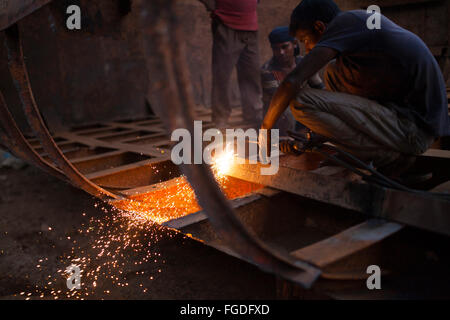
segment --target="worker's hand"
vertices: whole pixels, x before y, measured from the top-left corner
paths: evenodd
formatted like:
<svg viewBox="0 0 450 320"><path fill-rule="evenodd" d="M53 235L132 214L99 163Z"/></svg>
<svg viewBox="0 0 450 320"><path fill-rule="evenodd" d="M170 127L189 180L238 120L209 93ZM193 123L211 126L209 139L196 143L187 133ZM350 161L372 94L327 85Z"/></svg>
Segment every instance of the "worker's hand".
<svg viewBox="0 0 450 320"><path fill-rule="evenodd" d="M296 153L296 151L293 147L293 144L292 146L293 140L291 139L288 139L280 141L280 151L285 154L292 154Z"/></svg>
<svg viewBox="0 0 450 320"><path fill-rule="evenodd" d="M259 150L259 160L264 164L268 164L269 162L270 153L271 147L270 134L270 130L262 129L260 129L259 132L258 142Z"/></svg>

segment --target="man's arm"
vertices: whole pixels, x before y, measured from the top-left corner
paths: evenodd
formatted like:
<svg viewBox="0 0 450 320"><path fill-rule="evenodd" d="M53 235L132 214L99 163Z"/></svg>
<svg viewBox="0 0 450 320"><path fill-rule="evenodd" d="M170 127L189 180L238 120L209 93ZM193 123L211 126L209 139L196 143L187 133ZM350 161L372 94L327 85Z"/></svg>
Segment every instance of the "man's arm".
<svg viewBox="0 0 450 320"><path fill-rule="evenodd" d="M324 47L316 47L307 55L303 58L297 66L286 78L280 86L273 97L268 111L263 121L261 129L271 129L279 118L287 108L290 103L300 91L304 83L315 74L330 61L335 58L338 53L336 50Z"/></svg>

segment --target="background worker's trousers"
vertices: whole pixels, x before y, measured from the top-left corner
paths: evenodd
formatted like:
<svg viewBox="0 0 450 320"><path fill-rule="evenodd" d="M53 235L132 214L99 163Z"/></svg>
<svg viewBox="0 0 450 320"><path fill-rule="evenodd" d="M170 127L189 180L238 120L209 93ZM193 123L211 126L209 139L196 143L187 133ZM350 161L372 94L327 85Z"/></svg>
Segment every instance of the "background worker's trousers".
<svg viewBox="0 0 450 320"><path fill-rule="evenodd" d="M376 166L383 166L399 159L402 154L409 155L418 155L424 153L434 141L433 137L417 126L415 122L399 115L394 108L389 108L369 99L345 93L314 89L303 89L291 103L291 110L295 118L313 131L328 138L338 146L365 161L373 160Z"/></svg>
<svg viewBox="0 0 450 320"><path fill-rule="evenodd" d="M255 31L242 31L234 30L226 26L217 19L214 19L212 27L213 39L213 47L212 66L213 74L212 97L212 120L216 123L226 123L231 113L230 91L231 77L233 71L236 66L244 120L250 122L261 122L261 102L262 90L260 80L260 70L258 40L258 33Z"/></svg>

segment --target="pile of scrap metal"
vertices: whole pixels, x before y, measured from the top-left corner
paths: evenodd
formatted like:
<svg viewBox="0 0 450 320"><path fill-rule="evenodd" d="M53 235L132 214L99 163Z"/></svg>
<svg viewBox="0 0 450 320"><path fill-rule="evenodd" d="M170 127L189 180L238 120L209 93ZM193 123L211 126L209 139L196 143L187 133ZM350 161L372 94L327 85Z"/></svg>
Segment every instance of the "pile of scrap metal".
<svg viewBox="0 0 450 320"><path fill-rule="evenodd" d="M432 251L431 257L441 266L448 266L450 262L442 252L449 248L450 222L450 201L425 193L412 193L365 182L335 167L318 168L321 155L307 154L298 157L286 156L281 159L279 174L272 176L259 176L259 165L245 164L234 166L230 176L249 182L267 186L232 201L227 201L208 165L181 165L180 170L168 158L170 148L166 132L182 127L192 131L194 118L207 121L209 114L205 111L197 113L192 94L186 63L182 29L177 18L174 0L132 1L138 9L147 68L151 78L149 91L156 104L158 117L153 116L138 120L111 121L106 123L51 134L34 98L25 61L18 21L52 1L24 0L19 3L10 1L0 14L0 28L4 33L4 41L7 49L9 70L26 117L35 137L27 139L17 124L0 92L0 140L2 145L16 156L100 199L114 203L136 194L142 194L165 186L161 181L166 183L184 174L195 191L202 211L165 222L165 226L177 229L221 250L253 264L266 271L303 288L319 287L323 281L341 281L365 279L367 266L384 261L390 271L423 261L423 255ZM418 160L417 166L432 169L432 177L421 187L425 190L444 190L450 179L450 151L430 150ZM287 290L284 282L280 291ZM306 296L303 291L296 296Z"/></svg>

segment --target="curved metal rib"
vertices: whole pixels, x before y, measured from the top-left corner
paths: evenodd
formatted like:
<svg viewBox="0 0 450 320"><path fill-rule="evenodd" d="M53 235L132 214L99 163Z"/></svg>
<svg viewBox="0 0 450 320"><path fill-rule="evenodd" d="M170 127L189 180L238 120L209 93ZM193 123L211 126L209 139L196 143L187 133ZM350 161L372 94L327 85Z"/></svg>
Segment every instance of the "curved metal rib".
<svg viewBox="0 0 450 320"><path fill-rule="evenodd" d="M32 147L24 137L7 107L3 94L0 91L0 123L6 134L1 140L10 151L16 156L21 158L37 166L47 173L55 177L64 181L68 181L66 177L62 172L62 171L56 168L44 160Z"/></svg>
<svg viewBox="0 0 450 320"><path fill-rule="evenodd" d="M14 25L5 31L5 42L8 52L9 69L20 98L27 119L30 126L33 130L40 141L42 146L57 166L66 176L73 185L87 192L92 195L105 200L109 198L118 199L119 197L101 188L93 183L81 174L67 159L56 144L47 128L37 107L30 85L25 63L23 57L23 51L18 26Z"/></svg>
<svg viewBox="0 0 450 320"><path fill-rule="evenodd" d="M163 118L170 129L184 127L192 131L194 106L188 76L180 27L177 22L174 8L175 0L155 0L151 1L141 0L138 3L140 7L142 30L147 33L144 39L148 57L152 56L158 63L148 58L148 65L154 81L151 91L159 97L164 104L163 114L167 117ZM231 246L233 250L243 258L254 262L262 269L269 272L273 272L284 278L295 282L309 288L320 274L320 270L304 261L296 260L292 256L278 254L273 252L250 233L235 215L217 184L209 167L205 165L183 165L182 169L195 191L200 204L206 212L217 233Z"/></svg>

